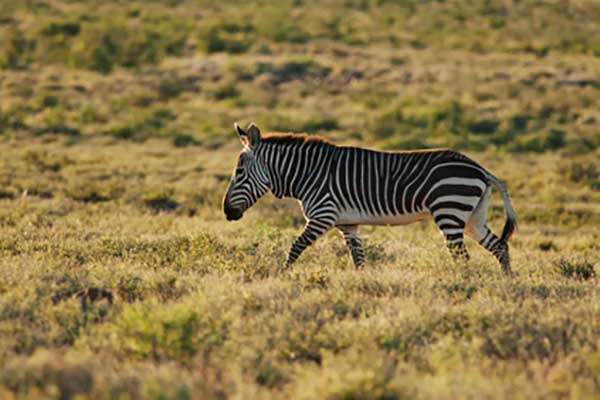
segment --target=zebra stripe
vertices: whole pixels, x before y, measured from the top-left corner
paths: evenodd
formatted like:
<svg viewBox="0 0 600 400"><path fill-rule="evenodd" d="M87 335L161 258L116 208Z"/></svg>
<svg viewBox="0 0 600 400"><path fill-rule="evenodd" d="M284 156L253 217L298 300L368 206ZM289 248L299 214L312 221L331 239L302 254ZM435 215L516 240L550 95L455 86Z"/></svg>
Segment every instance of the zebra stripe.
<svg viewBox="0 0 600 400"><path fill-rule="evenodd" d="M469 258L463 243L464 233L469 234L497 257L505 271L510 272L507 241L516 226L515 217L507 191L501 183L481 166L466 156L450 150L428 150L397 152L383 152L353 147L338 146L314 136L286 134L270 134L262 137L256 125L251 124L247 132L235 126L245 146L239 157L237 166L224 199L224 209L228 219L239 219L266 191L271 190L277 198L291 197L300 201L307 223L303 232L292 245L286 265L293 263L306 247L331 228L337 227L343 234L355 264L360 267L364 262L364 254L357 227L362 224L407 224L431 216L444 234L453 254ZM500 189L507 212L507 221L502 235L499 239L488 229L485 221L492 185Z"/></svg>

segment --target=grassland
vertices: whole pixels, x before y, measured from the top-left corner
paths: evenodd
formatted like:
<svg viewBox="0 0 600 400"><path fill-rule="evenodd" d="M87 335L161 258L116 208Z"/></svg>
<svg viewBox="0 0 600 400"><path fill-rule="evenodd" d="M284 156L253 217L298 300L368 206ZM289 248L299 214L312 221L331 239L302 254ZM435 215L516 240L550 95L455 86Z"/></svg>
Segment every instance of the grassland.
<svg viewBox="0 0 600 400"><path fill-rule="evenodd" d="M597 276L600 245L600 78L599 4L595 1L361 1L227 2L177 1L124 2L28 0L0 4L0 398L311 398L350 399L563 398L584 399L600 397L600 289ZM435 226L430 221L399 228L363 228L368 264L364 271L354 271L340 235L333 231L306 251L291 271L280 272L288 249L304 222L297 204L265 197L237 223L226 223L219 204L240 147L231 124L257 121L263 130L318 133L340 143L388 149L446 146L465 152L506 181L520 222L511 244L515 277L507 280L491 256L468 241L473 260L468 267L453 263ZM494 195L490 224L499 232L504 220L501 199ZM89 289L101 289L112 298L95 301Z"/></svg>

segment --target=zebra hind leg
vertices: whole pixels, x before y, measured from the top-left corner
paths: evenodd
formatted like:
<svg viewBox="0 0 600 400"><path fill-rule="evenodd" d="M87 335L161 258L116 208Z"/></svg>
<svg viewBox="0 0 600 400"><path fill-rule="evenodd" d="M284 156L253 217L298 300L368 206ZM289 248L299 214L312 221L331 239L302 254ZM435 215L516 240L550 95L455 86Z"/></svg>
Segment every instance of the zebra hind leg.
<svg viewBox="0 0 600 400"><path fill-rule="evenodd" d="M342 225L337 228L342 232L353 261L356 268L360 269L364 267L365 258L364 251L361 240L358 234L358 225Z"/></svg>
<svg viewBox="0 0 600 400"><path fill-rule="evenodd" d="M470 257L466 248L464 244L464 233L462 232L460 233L450 234L446 234L447 247L455 260L458 261L469 262Z"/></svg>
<svg viewBox="0 0 600 400"><path fill-rule="evenodd" d="M466 232L481 245L495 256L499 262L503 271L507 274L511 274L511 269L508 244L499 238L488 228L486 223L488 206L492 188L488 187L468 222Z"/></svg>
<svg viewBox="0 0 600 400"><path fill-rule="evenodd" d="M509 275L512 273L509 256L509 249L508 244L499 238L486 226L484 226L485 232L478 240L479 244L492 253L496 257L502 268L503 272Z"/></svg>
<svg viewBox="0 0 600 400"><path fill-rule="evenodd" d="M465 223L454 215L436 215L434 212L434 218L436 223L446 238L447 247L455 260L465 262L469 261L470 257L464 243L464 233Z"/></svg>

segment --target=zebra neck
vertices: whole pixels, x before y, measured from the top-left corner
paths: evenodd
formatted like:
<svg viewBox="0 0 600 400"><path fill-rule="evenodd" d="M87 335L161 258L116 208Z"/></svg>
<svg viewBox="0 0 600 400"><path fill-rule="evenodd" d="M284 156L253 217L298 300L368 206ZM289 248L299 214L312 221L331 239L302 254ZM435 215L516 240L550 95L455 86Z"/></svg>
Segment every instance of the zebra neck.
<svg viewBox="0 0 600 400"><path fill-rule="evenodd" d="M314 187L313 183L317 180L322 180L327 172L325 166L325 161L329 159L323 154L323 150L319 146L295 144L270 144L261 149L260 155L267 170L271 185L271 189L273 193L277 198L289 197L304 201L307 196L311 195L309 188Z"/></svg>

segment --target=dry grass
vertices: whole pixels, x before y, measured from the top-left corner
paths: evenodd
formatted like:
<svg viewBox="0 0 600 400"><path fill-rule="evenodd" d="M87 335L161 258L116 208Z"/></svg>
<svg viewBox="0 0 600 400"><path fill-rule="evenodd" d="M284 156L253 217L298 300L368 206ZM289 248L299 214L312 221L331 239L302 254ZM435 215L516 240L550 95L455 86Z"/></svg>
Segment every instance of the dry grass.
<svg viewBox="0 0 600 400"><path fill-rule="evenodd" d="M597 6L594 1L495 2L343 2L254 5L193 3L184 1L110 3L53 1L15 1L0 10L0 345L0 398L327 398L331 399L470 398L592 398L600 396L600 290L598 284L600 221L600 185L598 113L600 63L594 34ZM507 280L491 256L469 240L473 261L468 267L452 263L437 228L429 221L401 228L363 228L368 264L364 271L354 271L339 233L331 232L304 253L291 271L280 272L289 246L304 222L296 203L267 196L238 222L226 223L219 204L240 147L231 124L256 120L264 130L316 132L340 143L390 149L445 145L466 152L507 183L520 222L511 246L515 276ZM504 221L501 199L495 193L490 214L491 224L498 233ZM110 38L89 42L99 32ZM16 45L30 50L10 54ZM110 53L109 40L119 48Z"/></svg>

